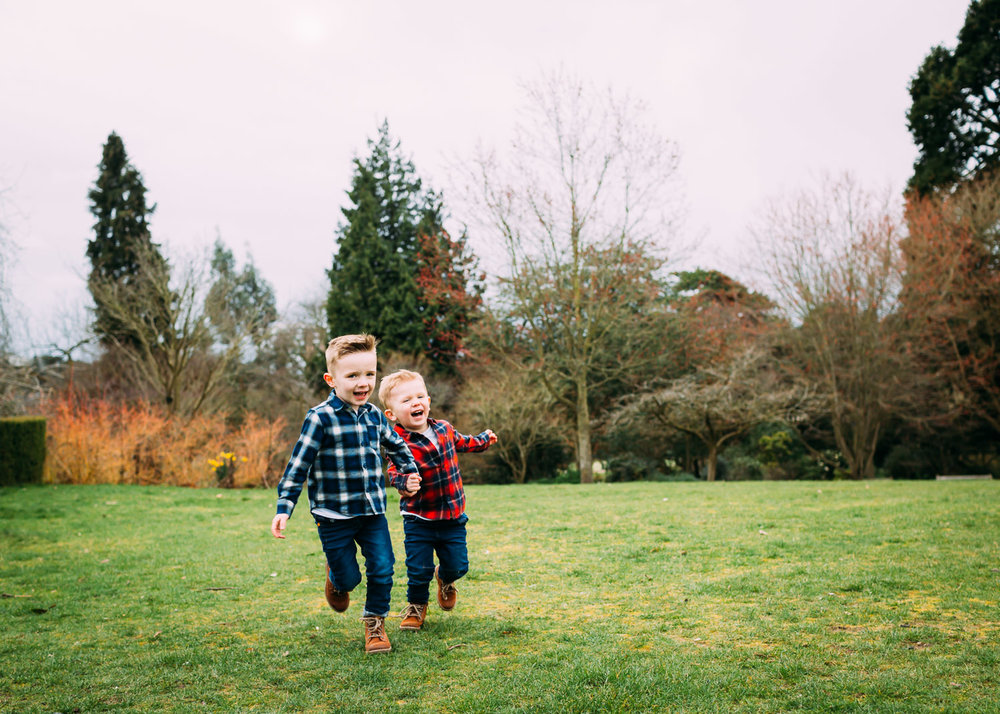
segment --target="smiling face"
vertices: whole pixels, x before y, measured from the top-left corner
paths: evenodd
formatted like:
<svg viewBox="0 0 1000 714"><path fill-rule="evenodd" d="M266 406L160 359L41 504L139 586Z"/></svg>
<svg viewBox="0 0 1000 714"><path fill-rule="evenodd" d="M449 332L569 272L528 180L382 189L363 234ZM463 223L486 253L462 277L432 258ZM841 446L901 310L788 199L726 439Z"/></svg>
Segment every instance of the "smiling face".
<svg viewBox="0 0 1000 714"><path fill-rule="evenodd" d="M336 360L333 366L333 373L324 373L324 378L328 385L334 389L338 397L354 409L366 403L373 393L376 379L376 368L377 360L376 351L355 352L345 355Z"/></svg>
<svg viewBox="0 0 1000 714"><path fill-rule="evenodd" d="M401 382L395 386L387 397L385 414L388 418L396 421L407 430L419 432L426 430L430 407L430 399L423 379L416 377Z"/></svg>

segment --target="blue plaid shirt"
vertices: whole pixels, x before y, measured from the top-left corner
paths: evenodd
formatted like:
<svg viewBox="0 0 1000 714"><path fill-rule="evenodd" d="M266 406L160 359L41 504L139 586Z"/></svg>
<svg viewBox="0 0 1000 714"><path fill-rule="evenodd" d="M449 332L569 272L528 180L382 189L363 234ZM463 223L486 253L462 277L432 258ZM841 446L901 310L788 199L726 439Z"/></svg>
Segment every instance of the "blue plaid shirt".
<svg viewBox="0 0 1000 714"><path fill-rule="evenodd" d="M416 464L405 442L393 429L381 411L368 402L355 411L332 392L328 400L308 411L300 435L278 486L277 513L291 515L304 484L308 481L308 497L311 510L326 508L348 517L383 514L386 510L385 481L379 447L384 447L389 458L401 473L418 473Z"/></svg>

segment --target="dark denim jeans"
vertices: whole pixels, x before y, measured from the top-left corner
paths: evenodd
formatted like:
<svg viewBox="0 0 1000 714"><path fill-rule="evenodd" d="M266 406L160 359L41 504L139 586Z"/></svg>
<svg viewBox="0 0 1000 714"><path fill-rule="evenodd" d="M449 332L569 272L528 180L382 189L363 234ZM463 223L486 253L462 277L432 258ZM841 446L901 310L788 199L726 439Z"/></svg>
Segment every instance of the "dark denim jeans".
<svg viewBox="0 0 1000 714"><path fill-rule="evenodd" d="M363 615L388 616L390 607L394 557L387 520L384 514L370 516L362 516L339 520L316 519L319 535L330 570L330 580L334 588L343 592L350 592L361 582L361 575L357 560L357 546L364 557L367 582L367 593Z"/></svg>
<svg viewBox="0 0 1000 714"><path fill-rule="evenodd" d="M466 524L468 518L465 513L456 520L430 521L404 515L404 541L408 582L407 593L408 602L416 604L427 604L429 599L429 585L434 575L434 551L439 559L439 576L444 583L451 583L465 575L469 568L466 539Z"/></svg>

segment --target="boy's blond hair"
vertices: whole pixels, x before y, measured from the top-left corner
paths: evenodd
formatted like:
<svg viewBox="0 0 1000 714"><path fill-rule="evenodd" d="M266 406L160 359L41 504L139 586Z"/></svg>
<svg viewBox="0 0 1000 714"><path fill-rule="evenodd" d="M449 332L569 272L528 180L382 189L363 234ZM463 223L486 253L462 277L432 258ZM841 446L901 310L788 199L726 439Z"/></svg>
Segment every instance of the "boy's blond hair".
<svg viewBox="0 0 1000 714"><path fill-rule="evenodd" d="M333 373L337 360L347 355L355 353L375 351L379 340L372 335L364 333L360 334L341 335L329 341L325 353L328 373Z"/></svg>
<svg viewBox="0 0 1000 714"><path fill-rule="evenodd" d="M389 407L388 400L393 390L403 383L414 379L418 379L423 382L423 378L421 374L410 370L400 369L384 377L381 381L378 393L378 399L385 409Z"/></svg>

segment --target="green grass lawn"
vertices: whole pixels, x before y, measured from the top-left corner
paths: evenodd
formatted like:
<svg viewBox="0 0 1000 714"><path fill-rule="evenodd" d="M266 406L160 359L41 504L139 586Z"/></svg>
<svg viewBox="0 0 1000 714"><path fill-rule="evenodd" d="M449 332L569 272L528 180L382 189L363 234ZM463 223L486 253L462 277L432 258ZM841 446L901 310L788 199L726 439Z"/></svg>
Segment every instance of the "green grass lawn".
<svg viewBox="0 0 1000 714"><path fill-rule="evenodd" d="M303 507L292 517L285 542L269 536L274 493L146 487L50 486L0 489L0 710L13 712L172 711L448 711L652 711L787 712L791 711L1000 712L1000 482L877 482L865 483L663 483L578 486L469 487L470 574L459 583L459 605L447 614L432 604L424 632L399 632L397 618L387 621L394 652L368 657L362 652L361 584L346 614L330 611L322 595L324 561L314 527ZM392 500L389 517L397 554L393 609L406 605L401 523Z"/></svg>

